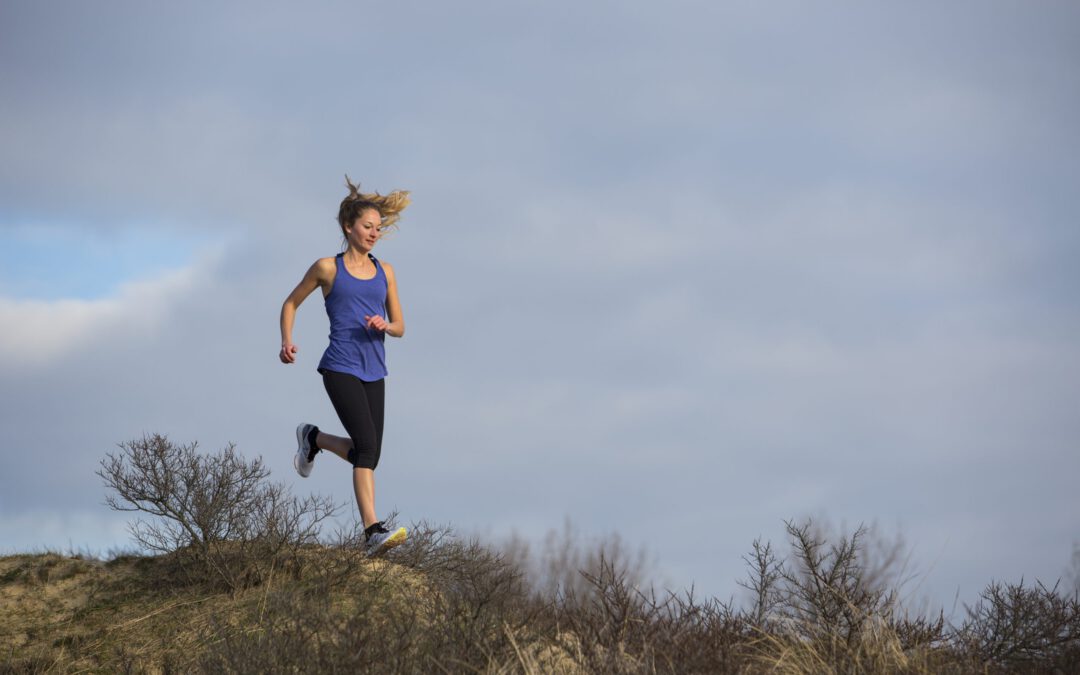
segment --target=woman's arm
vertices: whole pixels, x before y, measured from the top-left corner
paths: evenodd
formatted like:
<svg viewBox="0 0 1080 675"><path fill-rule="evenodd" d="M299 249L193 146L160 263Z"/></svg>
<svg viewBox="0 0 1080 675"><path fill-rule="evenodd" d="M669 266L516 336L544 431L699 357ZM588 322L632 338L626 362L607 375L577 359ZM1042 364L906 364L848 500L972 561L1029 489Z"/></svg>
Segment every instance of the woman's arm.
<svg viewBox="0 0 1080 675"><path fill-rule="evenodd" d="M291 338L291 333L294 323L296 311L300 304L317 288L326 286L332 283L332 275L335 270L332 261L328 266L326 261L331 259L324 259L317 260L308 270L303 278L286 299L283 304L280 316L280 325L282 345L279 357L282 362L287 364L294 363L299 350L297 345L293 344Z"/></svg>
<svg viewBox="0 0 1080 675"><path fill-rule="evenodd" d="M386 306L387 316L385 320L381 317L375 316L365 316L368 327L380 330L393 337L403 337L405 330L405 324L398 296L394 270L390 264L380 261L387 277L387 293Z"/></svg>

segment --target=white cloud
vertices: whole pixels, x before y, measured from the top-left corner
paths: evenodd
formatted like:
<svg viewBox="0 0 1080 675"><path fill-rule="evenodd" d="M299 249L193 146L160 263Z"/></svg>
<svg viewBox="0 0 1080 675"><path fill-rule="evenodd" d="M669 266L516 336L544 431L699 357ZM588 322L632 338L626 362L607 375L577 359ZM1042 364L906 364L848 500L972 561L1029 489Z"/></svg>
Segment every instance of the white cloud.
<svg viewBox="0 0 1080 675"><path fill-rule="evenodd" d="M171 271L156 278L124 283L114 296L93 300L66 299L40 300L0 297L0 324L5 327L0 333L0 368L15 370L40 367L58 359L77 356L82 352L89 358L98 358L100 350L109 349L110 338L122 332L127 337L150 338L166 316L171 303L192 293L199 284L200 275L208 265L210 258L203 258L184 268Z"/></svg>

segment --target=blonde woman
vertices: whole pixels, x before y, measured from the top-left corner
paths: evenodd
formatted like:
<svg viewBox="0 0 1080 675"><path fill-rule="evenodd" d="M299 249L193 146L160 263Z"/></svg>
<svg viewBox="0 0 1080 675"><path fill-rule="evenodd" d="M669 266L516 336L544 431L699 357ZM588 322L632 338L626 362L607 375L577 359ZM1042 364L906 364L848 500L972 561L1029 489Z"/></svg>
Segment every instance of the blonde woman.
<svg viewBox="0 0 1080 675"><path fill-rule="evenodd" d="M318 259L283 303L280 319L282 344L279 356L283 364L295 364L299 348L290 339L297 308L317 288L321 289L330 323L329 343L317 367L328 395L349 437L341 437L321 432L314 424L300 424L296 431L298 447L293 464L302 478L310 475L316 455L326 449L353 465L353 486L364 529L364 539L369 555L377 555L406 541L405 527L390 532L376 516L374 472L380 459L383 430L385 378L387 374L384 346L384 336L403 337L405 328L393 267L371 255L383 232L397 221L402 210L409 204L409 192L396 190L387 195L363 193L345 176L349 193L340 204L338 220L347 249L333 257Z"/></svg>

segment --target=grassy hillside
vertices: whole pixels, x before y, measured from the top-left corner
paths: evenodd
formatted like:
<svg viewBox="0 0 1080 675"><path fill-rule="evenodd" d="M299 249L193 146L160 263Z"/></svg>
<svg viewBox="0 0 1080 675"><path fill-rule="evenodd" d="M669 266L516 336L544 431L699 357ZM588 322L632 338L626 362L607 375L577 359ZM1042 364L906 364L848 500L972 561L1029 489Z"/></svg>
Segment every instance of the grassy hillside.
<svg viewBox="0 0 1080 675"><path fill-rule="evenodd" d="M519 543L499 549L455 536L448 528L413 523L407 543L379 560L365 557L360 529L340 533L331 544L320 528L338 507L318 495L294 497L285 485L272 482L260 459L245 460L231 445L213 455L154 434L121 445L120 453L106 455L101 471L110 506L141 515L131 526L136 545L158 555L120 556L107 561L51 554L0 557L0 672L467 673L1073 673L1080 672L1080 601L1075 592L1035 585L991 583L961 622L909 614L899 601L897 561L904 558L897 546L876 557L866 529L831 536L812 523L786 523L790 553L781 558L771 543L754 541L743 586L751 593L745 607L649 587L643 557L628 554L616 537L584 549L572 538L550 537L538 556Z"/></svg>
<svg viewBox="0 0 1080 675"><path fill-rule="evenodd" d="M557 648L542 648L526 628L530 613L540 610L525 590L520 572L500 556L473 543L451 540L446 531L420 531L412 543L391 557L369 560L357 546L310 546L287 558L276 560L269 575L250 587L228 590L212 575L194 580L181 556L123 556L106 562L56 553L0 557L0 672L430 672L439 666L460 673L514 665L532 672L582 672Z"/></svg>
<svg viewBox="0 0 1080 675"><path fill-rule="evenodd" d="M962 626L948 627L942 620L906 617L886 605L858 607L854 595L830 605L828 593L816 599L815 611L792 596L765 599L773 605L737 609L722 603L638 588L634 566L610 546L592 556L561 556L581 569L547 569L545 584L536 583L537 568L522 558L454 537L448 530L421 526L408 544L384 559L368 560L354 545L313 545L271 562L269 574L247 587L228 589L212 573L198 579L179 555L94 560L51 554L0 557L0 672L198 672L723 673L923 673L1080 672L1080 612L1073 601L1037 588L999 587Z"/></svg>
<svg viewBox="0 0 1080 675"><path fill-rule="evenodd" d="M410 634L395 643L393 658L418 663L417 642L410 638L430 631L436 604L447 602L446 596L437 600L426 574L412 566L365 558L359 548L310 546L291 559L278 559L268 577L247 588L227 590L213 576L193 580L178 556L123 556L107 562L57 554L19 555L0 558L0 671L14 672L179 672L232 670L242 672L291 669L387 672L386 663L349 666L349 651L375 654L386 651L383 646L365 646L387 639L379 634L388 631Z"/></svg>
<svg viewBox="0 0 1080 675"><path fill-rule="evenodd" d="M50 554L0 557L0 652L7 658L6 669L16 671L126 670L128 665L138 664L138 669L190 668L207 643L207 638L218 631L213 622L231 619L241 622L257 614L255 594L233 596L189 586L178 586L169 582L170 572L163 559L126 557L106 562Z"/></svg>

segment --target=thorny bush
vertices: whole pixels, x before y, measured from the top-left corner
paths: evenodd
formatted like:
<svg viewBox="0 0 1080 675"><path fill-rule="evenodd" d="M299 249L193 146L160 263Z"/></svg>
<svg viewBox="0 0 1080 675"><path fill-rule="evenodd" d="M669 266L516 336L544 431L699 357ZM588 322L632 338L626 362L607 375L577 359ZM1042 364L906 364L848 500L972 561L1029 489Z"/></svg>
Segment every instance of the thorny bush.
<svg viewBox="0 0 1080 675"><path fill-rule="evenodd" d="M298 572L301 546L317 542L321 523L337 510L333 502L324 496L294 497L285 484L269 482L269 470L260 459L245 460L231 443L218 453L203 454L196 451L197 444L177 445L162 435L154 434L120 444L118 453L107 453L97 473L112 492L106 496L106 504L115 510L139 512L149 517L128 525L135 543L147 551L172 556L184 577L193 582L212 581L234 591L263 582L275 568L291 567Z"/></svg>

